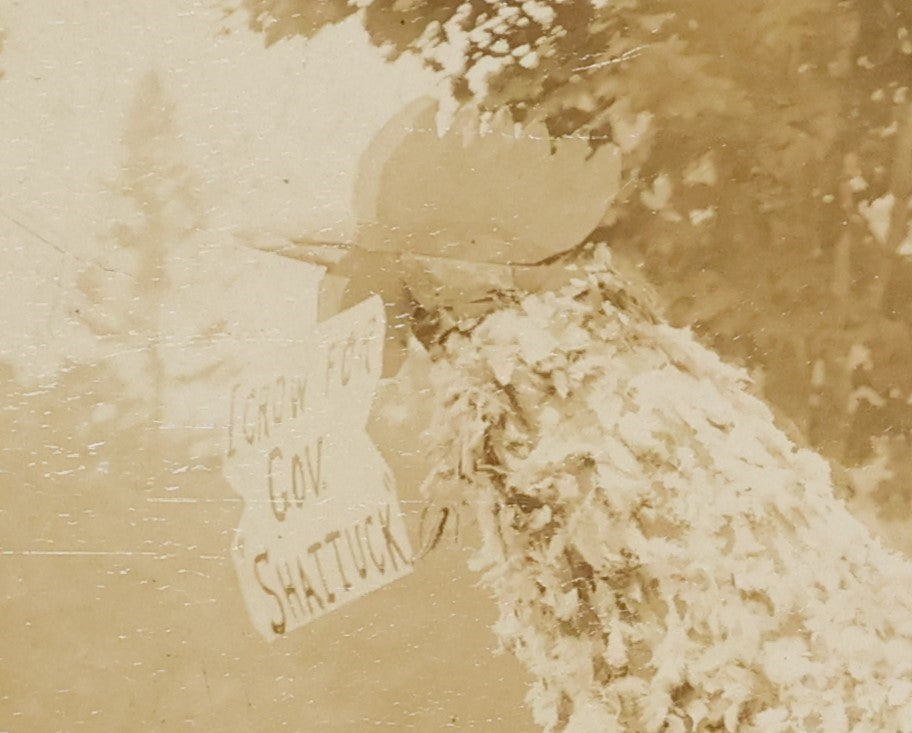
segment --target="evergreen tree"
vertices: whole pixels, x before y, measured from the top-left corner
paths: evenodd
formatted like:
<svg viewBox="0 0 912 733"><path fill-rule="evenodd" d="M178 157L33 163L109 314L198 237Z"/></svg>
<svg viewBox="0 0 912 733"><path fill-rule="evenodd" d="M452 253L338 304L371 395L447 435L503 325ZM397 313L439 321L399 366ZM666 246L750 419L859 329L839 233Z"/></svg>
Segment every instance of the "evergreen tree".
<svg viewBox="0 0 912 733"><path fill-rule="evenodd" d="M134 419L151 426L154 437L162 424L168 379L166 352L169 298L175 287L175 266L192 253L187 249L189 237L200 228L200 209L195 179L181 158L174 106L168 99L159 76L152 71L140 81L129 110L123 140L125 156L119 176L108 185L121 197L123 216L108 232L109 244L94 265L83 272L79 285L85 297L79 314L99 344L98 357L109 362L123 385L119 419L128 424Z"/></svg>

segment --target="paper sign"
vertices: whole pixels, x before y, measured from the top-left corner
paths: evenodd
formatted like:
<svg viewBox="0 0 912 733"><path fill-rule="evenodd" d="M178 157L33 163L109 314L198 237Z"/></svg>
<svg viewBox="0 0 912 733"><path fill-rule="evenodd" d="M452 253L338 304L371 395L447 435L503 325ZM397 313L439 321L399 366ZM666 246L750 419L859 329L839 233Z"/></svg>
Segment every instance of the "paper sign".
<svg viewBox="0 0 912 733"><path fill-rule="evenodd" d="M228 398L230 415L224 469L233 487L244 498L245 509L231 550L241 587L253 624L268 639L276 638L404 575L411 571L412 553L399 507L392 473L366 431L366 422L381 371L385 330L384 308L379 297L375 296L317 326L313 339L305 344L289 343L276 347L271 366L234 385Z"/></svg>

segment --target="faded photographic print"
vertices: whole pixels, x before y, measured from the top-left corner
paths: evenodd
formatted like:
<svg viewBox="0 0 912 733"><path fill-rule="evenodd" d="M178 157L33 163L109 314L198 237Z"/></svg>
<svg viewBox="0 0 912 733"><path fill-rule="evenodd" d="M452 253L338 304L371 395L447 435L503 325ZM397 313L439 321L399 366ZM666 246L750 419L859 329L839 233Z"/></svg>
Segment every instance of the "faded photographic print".
<svg viewBox="0 0 912 733"><path fill-rule="evenodd" d="M833 1L654 2L646 0L177 0L107 3L0 1L0 733L486 731L497 733L912 733L912 4Z"/></svg>

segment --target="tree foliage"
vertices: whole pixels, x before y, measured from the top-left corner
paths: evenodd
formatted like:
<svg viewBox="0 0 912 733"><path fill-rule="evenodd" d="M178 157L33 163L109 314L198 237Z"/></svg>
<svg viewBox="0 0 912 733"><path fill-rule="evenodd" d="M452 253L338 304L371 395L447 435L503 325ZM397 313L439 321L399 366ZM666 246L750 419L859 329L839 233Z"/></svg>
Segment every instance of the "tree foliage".
<svg viewBox="0 0 912 733"><path fill-rule="evenodd" d="M201 221L196 181L176 150L178 137L173 108L156 73L150 71L139 84L128 114L123 140L125 155L119 176L109 184L122 203L121 217L107 234L113 247L80 274L81 301L79 317L94 338L90 358L104 360L121 381L126 397L121 416L160 425L168 380L165 335L171 332L168 321L172 304L168 302L178 285L175 267L181 256L189 256L189 250L181 251L191 233L198 229Z"/></svg>
<svg viewBox="0 0 912 733"><path fill-rule="evenodd" d="M391 56L415 52L450 81L452 102L492 113L503 108L523 124L546 124L552 136L585 136L594 147L611 141L624 151L622 192L599 234L646 272L669 305L668 315L676 325L692 325L703 340L731 360L746 365L766 387L766 396L831 458L852 466L872 461L872 435L890 443L893 473L902 473L905 465L894 462L910 443L912 376L900 366L912 352L910 299L912 241L907 214L912 182L909 80L912 67L912 9L905 3L809 0L750 0L744 3L568 0L406 2L375 0L359 11L372 41ZM254 29L267 29L272 42L354 14L355 3L245 2Z"/></svg>
<svg viewBox="0 0 912 733"><path fill-rule="evenodd" d="M485 541L478 559L502 609L497 633L539 679L529 697L538 722L551 731L911 730L908 653L912 630L909 563L884 550L835 497L827 464L774 427L773 414L747 390L747 373L721 364L715 354L643 307L597 249L582 247L564 286L502 288L479 316L439 307L424 339L431 353L436 414L428 438L440 461L427 484L443 503L465 495L478 510ZM659 286L674 322L689 323L724 356L747 365L765 395L836 460L863 462L879 429L909 435L892 416L908 415L912 381L899 371L912 317L901 291L912 179L910 109L903 84L912 54L906 6L817 0L671 3L624 1L424 3L374 1L362 15L372 40L392 54L416 52L451 81L451 102L494 113L505 108L519 124L545 124L552 136L581 135L595 148L610 142L623 151L622 193L595 235L642 266ZM880 442L881 459L896 447Z"/></svg>

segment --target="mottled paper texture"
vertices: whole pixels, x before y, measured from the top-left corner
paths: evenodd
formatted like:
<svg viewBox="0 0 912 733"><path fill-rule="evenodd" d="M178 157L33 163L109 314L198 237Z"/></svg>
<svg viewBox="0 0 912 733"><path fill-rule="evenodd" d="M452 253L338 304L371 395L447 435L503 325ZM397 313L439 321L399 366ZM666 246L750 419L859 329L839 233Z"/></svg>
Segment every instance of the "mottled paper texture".
<svg viewBox="0 0 912 733"><path fill-rule="evenodd" d="M580 0L405 2L401 0L124 0L120 3L0 2L0 732L445 730L671 733L706 731L912 731L912 369L912 100L912 4L817 0L711 3Z"/></svg>

